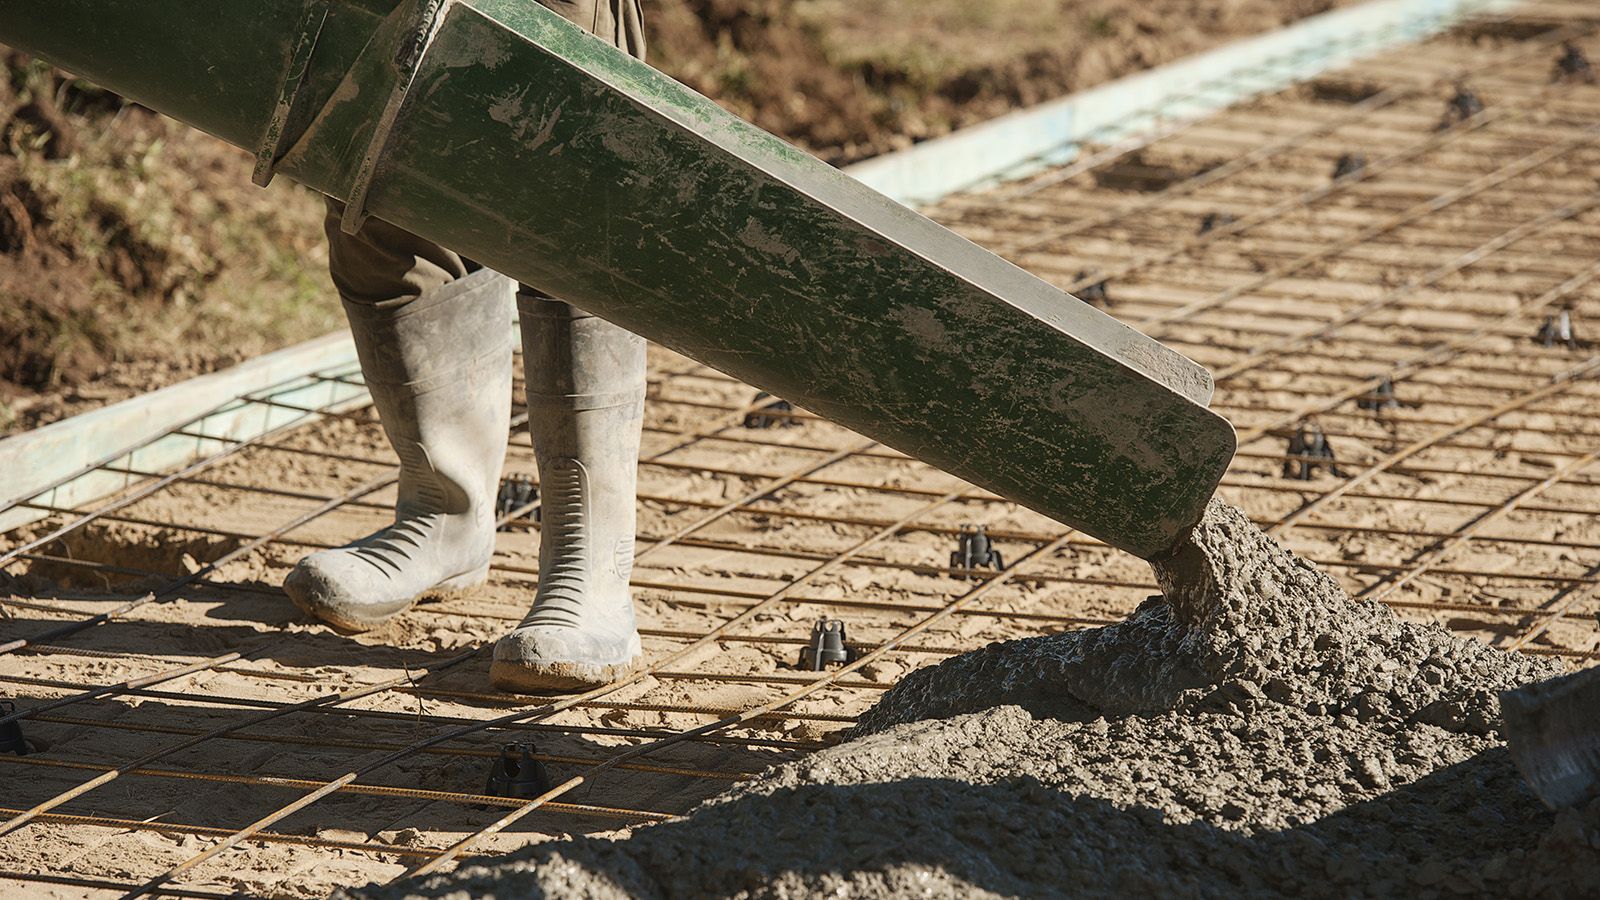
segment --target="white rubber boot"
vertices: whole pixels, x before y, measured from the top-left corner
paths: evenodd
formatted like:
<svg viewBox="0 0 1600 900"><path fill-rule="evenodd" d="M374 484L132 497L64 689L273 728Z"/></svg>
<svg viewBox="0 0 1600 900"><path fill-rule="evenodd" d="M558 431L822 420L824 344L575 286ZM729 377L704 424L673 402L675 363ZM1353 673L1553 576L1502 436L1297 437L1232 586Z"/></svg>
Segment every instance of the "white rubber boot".
<svg viewBox="0 0 1600 900"><path fill-rule="evenodd" d="M494 506L509 427L512 339L510 319L514 282L486 268L423 295L395 309L345 303L366 383L385 431L401 462L395 524L343 547L317 552L300 561L284 582L284 590L303 611L345 631L363 631L381 624L421 597L464 591L484 583L495 544Z"/></svg>
<svg viewBox="0 0 1600 900"><path fill-rule="evenodd" d="M502 690L531 693L583 690L618 681L632 671L641 654L629 585L633 559L637 468L642 424L646 369L644 340L604 320L578 311L568 304L523 292L516 298L522 326L529 423L539 471L541 508L539 582L533 607L515 630L496 643L490 678Z"/></svg>

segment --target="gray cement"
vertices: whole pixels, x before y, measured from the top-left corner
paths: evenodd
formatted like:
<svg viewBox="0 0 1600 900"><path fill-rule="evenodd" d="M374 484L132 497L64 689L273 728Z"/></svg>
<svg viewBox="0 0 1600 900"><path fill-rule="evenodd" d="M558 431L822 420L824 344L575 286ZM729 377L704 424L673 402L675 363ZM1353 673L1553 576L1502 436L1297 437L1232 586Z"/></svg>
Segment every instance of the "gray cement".
<svg viewBox="0 0 1600 900"><path fill-rule="evenodd" d="M1381 605L1352 602L1335 583L1256 530L1238 511L1215 501L1193 534L1176 552L1152 563L1168 600L1148 602L1115 626L996 645L911 674L862 719L848 742L772 771L709 802L684 819L638 829L626 840L574 839L550 842L446 876L368 892L362 896L624 896L677 897L1167 895L1214 897L1487 896L1595 896L1600 889L1600 803L1554 817L1527 792L1498 736L1498 691L1557 671L1552 663L1494 651L1435 627L1403 623Z"/></svg>

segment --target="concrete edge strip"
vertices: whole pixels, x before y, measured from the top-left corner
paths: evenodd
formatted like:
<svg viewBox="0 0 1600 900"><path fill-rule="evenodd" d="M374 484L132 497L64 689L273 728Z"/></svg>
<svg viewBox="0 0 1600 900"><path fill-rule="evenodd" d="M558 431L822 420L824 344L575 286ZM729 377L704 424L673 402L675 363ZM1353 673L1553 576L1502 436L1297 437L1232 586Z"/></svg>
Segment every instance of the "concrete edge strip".
<svg viewBox="0 0 1600 900"><path fill-rule="evenodd" d="M136 476L90 469L115 455L117 467L152 472L165 472L220 449L223 442L247 440L306 415L289 407L323 407L356 399L366 395L359 383L318 379L318 373L356 372L356 353L348 332L337 332L280 350L215 373L200 376L133 398L0 440L0 533L48 516L45 510L7 505L23 501L59 508L86 504L129 486ZM250 401L250 397L268 395L279 406Z"/></svg>
<svg viewBox="0 0 1600 900"><path fill-rule="evenodd" d="M1513 8L1519 0L1374 0L1360 5L1315 16L1273 32L1248 38L848 167L844 171L873 188L909 205L932 203L954 192L1017 178L1072 160L1085 142L1107 143L1157 131L1378 52L1438 33L1468 15ZM135 477L91 469L116 454L122 467L150 472L170 471L219 448L219 441L249 439L305 415L285 406L317 407L354 401L365 393L358 384L315 378L317 374L355 369L356 355L348 332L340 331L0 441L0 534L47 516L44 510L9 505L23 501L60 508L84 505L128 487ZM282 407L250 402L248 397L270 391ZM209 439L168 433L181 428Z"/></svg>

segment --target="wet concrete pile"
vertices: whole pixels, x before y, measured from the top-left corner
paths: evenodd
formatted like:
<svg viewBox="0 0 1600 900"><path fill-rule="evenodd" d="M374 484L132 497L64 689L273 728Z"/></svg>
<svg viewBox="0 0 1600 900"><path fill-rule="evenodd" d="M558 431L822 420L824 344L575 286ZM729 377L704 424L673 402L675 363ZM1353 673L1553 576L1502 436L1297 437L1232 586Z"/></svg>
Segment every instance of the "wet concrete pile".
<svg viewBox="0 0 1600 900"><path fill-rule="evenodd" d="M1352 602L1334 582L1254 528L1239 511L1215 501L1188 542L1154 565L1165 595L1111 627L999 644L911 674L862 719L848 742L769 772L704 805L684 819L636 830L627 838L557 840L443 877L370 891L370 896L963 896L1069 894L1077 896L1593 896L1600 887L1600 804L1554 816L1527 792L1499 737L1497 692L1557 672L1554 663L1495 651L1436 627L1403 623L1380 604Z"/></svg>

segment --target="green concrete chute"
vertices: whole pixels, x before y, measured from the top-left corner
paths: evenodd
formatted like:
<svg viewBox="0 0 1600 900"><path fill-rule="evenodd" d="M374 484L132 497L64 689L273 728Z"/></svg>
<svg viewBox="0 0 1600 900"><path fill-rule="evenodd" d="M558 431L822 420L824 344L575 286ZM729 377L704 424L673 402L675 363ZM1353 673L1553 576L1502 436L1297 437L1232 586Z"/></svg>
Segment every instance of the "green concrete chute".
<svg viewBox="0 0 1600 900"><path fill-rule="evenodd" d="M724 111L710 101L595 39L529 0L281 0L197 5L190 0L7 0L0 4L0 39L257 154L257 181L280 174L347 201L347 227L377 215L933 465L1143 557L1158 553L1199 516L1235 450L1232 428L1210 409L1211 377L1193 362Z"/></svg>

